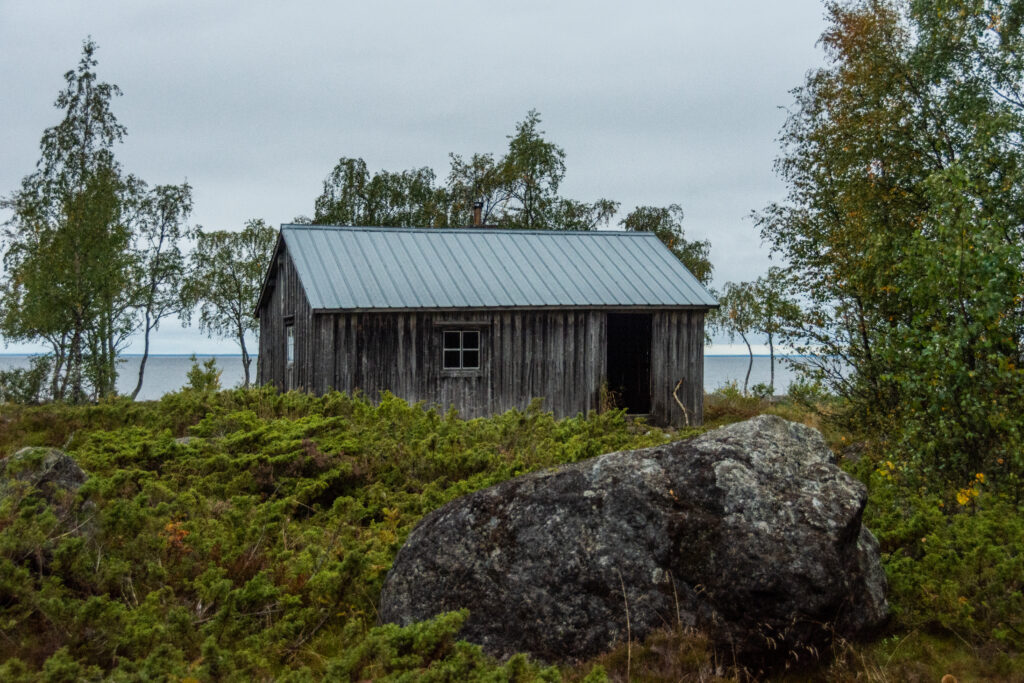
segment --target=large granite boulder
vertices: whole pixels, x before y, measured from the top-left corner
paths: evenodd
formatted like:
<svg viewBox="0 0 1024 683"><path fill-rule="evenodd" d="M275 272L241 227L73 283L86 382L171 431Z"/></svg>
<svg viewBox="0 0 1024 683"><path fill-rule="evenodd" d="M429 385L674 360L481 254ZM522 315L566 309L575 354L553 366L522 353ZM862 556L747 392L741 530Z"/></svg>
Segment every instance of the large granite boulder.
<svg viewBox="0 0 1024 683"><path fill-rule="evenodd" d="M546 661L571 661L604 652L627 637L627 609L631 636L640 640L656 628L678 626L700 628L742 661L769 667L794 657L804 662L826 648L835 636L858 638L878 627L886 618L885 582L875 539L861 524L866 488L839 469L818 431L771 416L762 416L684 441L649 449L613 453L551 471L529 474L458 499L427 515L406 540L385 582L380 607L382 621L407 624L464 607L470 613L461 635L498 657L526 651Z"/></svg>

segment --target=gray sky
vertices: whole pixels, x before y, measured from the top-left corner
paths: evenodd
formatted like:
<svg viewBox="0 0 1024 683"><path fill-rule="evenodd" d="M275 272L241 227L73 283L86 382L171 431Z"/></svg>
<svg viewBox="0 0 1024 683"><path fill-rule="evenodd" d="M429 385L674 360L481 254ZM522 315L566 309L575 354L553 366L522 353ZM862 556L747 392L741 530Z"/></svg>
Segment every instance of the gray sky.
<svg viewBox="0 0 1024 683"><path fill-rule="evenodd" d="M42 132L62 116L52 105L63 84L62 75L77 64L83 39L90 34L98 44L99 76L124 90L113 109L129 133L117 153L125 169L152 184L190 182L195 190L193 221L209 229L240 229L246 219L259 216L275 225L311 213L323 180L340 156L363 157L372 170L431 166L442 179L448 171L448 153L503 152L508 135L531 107L540 111L546 137L567 151L564 195L586 201L604 197L622 202L619 219L637 205L683 205L687 237L711 240L715 284L758 277L769 267L768 255L747 215L785 193L771 168L790 93L824 59L816 43L825 23L820 0L723 0L719 2L426 2L273 2L0 0L0 194L9 194L37 163ZM233 343L209 339L170 320L154 337L155 353L235 352Z"/></svg>

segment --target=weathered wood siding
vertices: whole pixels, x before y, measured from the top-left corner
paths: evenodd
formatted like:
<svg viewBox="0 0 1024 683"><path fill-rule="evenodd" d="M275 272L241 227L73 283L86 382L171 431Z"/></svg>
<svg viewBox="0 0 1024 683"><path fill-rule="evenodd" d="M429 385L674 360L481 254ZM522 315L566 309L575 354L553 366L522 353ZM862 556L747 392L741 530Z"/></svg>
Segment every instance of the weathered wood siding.
<svg viewBox="0 0 1024 683"><path fill-rule="evenodd" d="M308 300L302 288L291 260L286 251L275 264L269 291L260 311L260 332L257 365L257 384L272 383L280 389L288 389L286 337L286 323L294 324L295 344L294 375L294 388L305 386L304 378L313 373L308 360L312 358L312 341L310 331L312 324L312 315Z"/></svg>
<svg viewBox="0 0 1024 683"><path fill-rule="evenodd" d="M353 392L358 389L373 398L386 389L412 402L420 400L446 408L453 405L466 417L484 416L514 408L525 408L533 397L545 397L545 407L561 417L597 408L605 361L602 342L605 314L591 311L523 312L473 312L325 313L311 316L310 339L299 343L300 325L296 314L296 387L321 394L331 389ZM442 366L442 332L447 329L477 330L480 334L480 370L445 370ZM284 370L268 362L265 380L284 387ZM310 373L306 358L311 359L314 370Z"/></svg>
<svg viewBox="0 0 1024 683"><path fill-rule="evenodd" d="M701 425L703 420L704 372L704 310L670 310L653 312L652 325L651 384L652 397L651 416L657 422L681 426L685 423L683 413L673 397L673 392L679 380L684 380L677 393L678 399L689 409L691 425Z"/></svg>
<svg viewBox="0 0 1024 683"><path fill-rule="evenodd" d="M599 408L601 386L607 376L607 314L606 310L402 312L388 313L312 313L287 253L276 266L273 285L260 312L260 336L257 381L321 394L333 389L349 392L358 390L375 400L385 389L411 402L422 401L445 408L455 406L464 417L484 416L527 406L533 397L544 397L544 407L560 418ZM703 411L703 310L667 310L652 311L651 388L651 419L657 422L683 425L683 415L672 395L678 380L685 380L677 395L690 411L692 424L701 424ZM446 329L472 329L480 331L480 370L445 370L442 366L442 332ZM294 324L295 358L290 387L286 363L286 320Z"/></svg>

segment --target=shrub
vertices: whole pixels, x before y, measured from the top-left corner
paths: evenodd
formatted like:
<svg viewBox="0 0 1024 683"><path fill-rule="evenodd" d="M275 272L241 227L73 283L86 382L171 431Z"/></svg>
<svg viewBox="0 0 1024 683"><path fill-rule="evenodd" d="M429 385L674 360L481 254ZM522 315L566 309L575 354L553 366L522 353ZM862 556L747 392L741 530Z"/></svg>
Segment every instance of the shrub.
<svg viewBox="0 0 1024 683"><path fill-rule="evenodd" d="M0 371L0 402L27 405L40 404L49 399L49 388L48 383L52 367L52 357L48 355L38 355L29 357L29 368L16 368Z"/></svg>
<svg viewBox="0 0 1024 683"><path fill-rule="evenodd" d="M810 378L806 375L800 375L791 382L787 392L790 399L796 403L809 408L813 408L827 398L828 394L826 389L819 379Z"/></svg>
<svg viewBox="0 0 1024 683"><path fill-rule="evenodd" d="M218 370L216 366L216 358L211 358L206 361L200 366L194 353L190 358L192 364L186 375L187 379L187 383L185 389L203 393L209 393L218 391L221 387L220 382L222 371Z"/></svg>
<svg viewBox="0 0 1024 683"><path fill-rule="evenodd" d="M360 396L333 393L320 397L268 389L213 391L210 384L199 383L155 402L11 408L0 425L0 448L7 454L26 443L65 447L90 476L70 505L89 533L64 535L47 505L34 496L7 497L0 505L0 669L13 677L137 679L162 676L253 679L338 677L557 680L558 672L517 657L501 665L454 637L463 616L455 615L405 629L375 625L378 591L401 543L422 515L458 496L519 474L612 451L662 443L665 434L628 422L620 411L556 420L536 402L526 410L469 421L385 394L376 406Z"/></svg>
<svg viewBox="0 0 1024 683"><path fill-rule="evenodd" d="M903 471L891 461L882 462L871 475L871 495L864 522L876 533L881 545L883 562L889 582L889 594L894 616L902 629L947 632L969 642L1017 652L1024 646L1024 510L1019 503L988 489L990 484L982 473L944 495L929 492L921 487L908 485Z"/></svg>

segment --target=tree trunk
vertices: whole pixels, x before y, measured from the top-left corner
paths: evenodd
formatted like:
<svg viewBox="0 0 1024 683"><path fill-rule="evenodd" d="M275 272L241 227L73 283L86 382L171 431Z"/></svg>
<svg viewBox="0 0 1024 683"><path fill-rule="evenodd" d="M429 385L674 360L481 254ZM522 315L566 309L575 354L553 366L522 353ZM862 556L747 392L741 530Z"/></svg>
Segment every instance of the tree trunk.
<svg viewBox="0 0 1024 683"><path fill-rule="evenodd" d="M59 339L55 338L50 340L50 345L53 350L53 362L50 397L52 401L60 401L63 397L63 389L61 381L63 369L65 364L66 350L66 335L62 333Z"/></svg>
<svg viewBox="0 0 1024 683"><path fill-rule="evenodd" d="M69 365L68 369L70 378L70 399L72 403L82 403L84 397L82 371L83 358L82 351L82 329L80 316L76 316L75 326L70 346L69 361Z"/></svg>
<svg viewBox="0 0 1024 683"><path fill-rule="evenodd" d="M149 312L147 309L145 320L144 351L141 359L137 384L131 395L131 400L134 401L141 390L143 383L144 373L148 357L150 342L151 325Z"/></svg>
<svg viewBox="0 0 1024 683"><path fill-rule="evenodd" d="M62 397L59 392L61 371L63 364L61 359L55 358L55 360L52 372L51 385L51 391L50 396L53 401L59 401Z"/></svg>
<svg viewBox="0 0 1024 683"><path fill-rule="evenodd" d="M239 334L239 341L242 353L242 360L244 371L244 383L243 388L249 388L250 384L250 366L251 360L248 354L244 339L244 331Z"/></svg>
<svg viewBox="0 0 1024 683"><path fill-rule="evenodd" d="M751 346L746 336L741 333L741 337L748 348L749 360L748 367L744 383L743 392L745 397L748 393L748 385L753 363L753 355Z"/></svg>
<svg viewBox="0 0 1024 683"><path fill-rule="evenodd" d="M768 341L770 353L770 383L771 395L775 396L775 386L774 382L775 378L774 365L774 354L773 337L772 333L768 333Z"/></svg>
<svg viewBox="0 0 1024 683"><path fill-rule="evenodd" d="M61 364L62 368L58 377L55 373L56 392L53 399L56 401L62 401L66 399L69 380L69 368L70 364L69 357L70 351L68 348L62 355Z"/></svg>
<svg viewBox="0 0 1024 683"><path fill-rule="evenodd" d="M117 351L114 338L114 318L113 313L111 310L108 326L107 337L105 341L106 349L106 394L111 397L116 395L117 391L116 385L117 375Z"/></svg>

